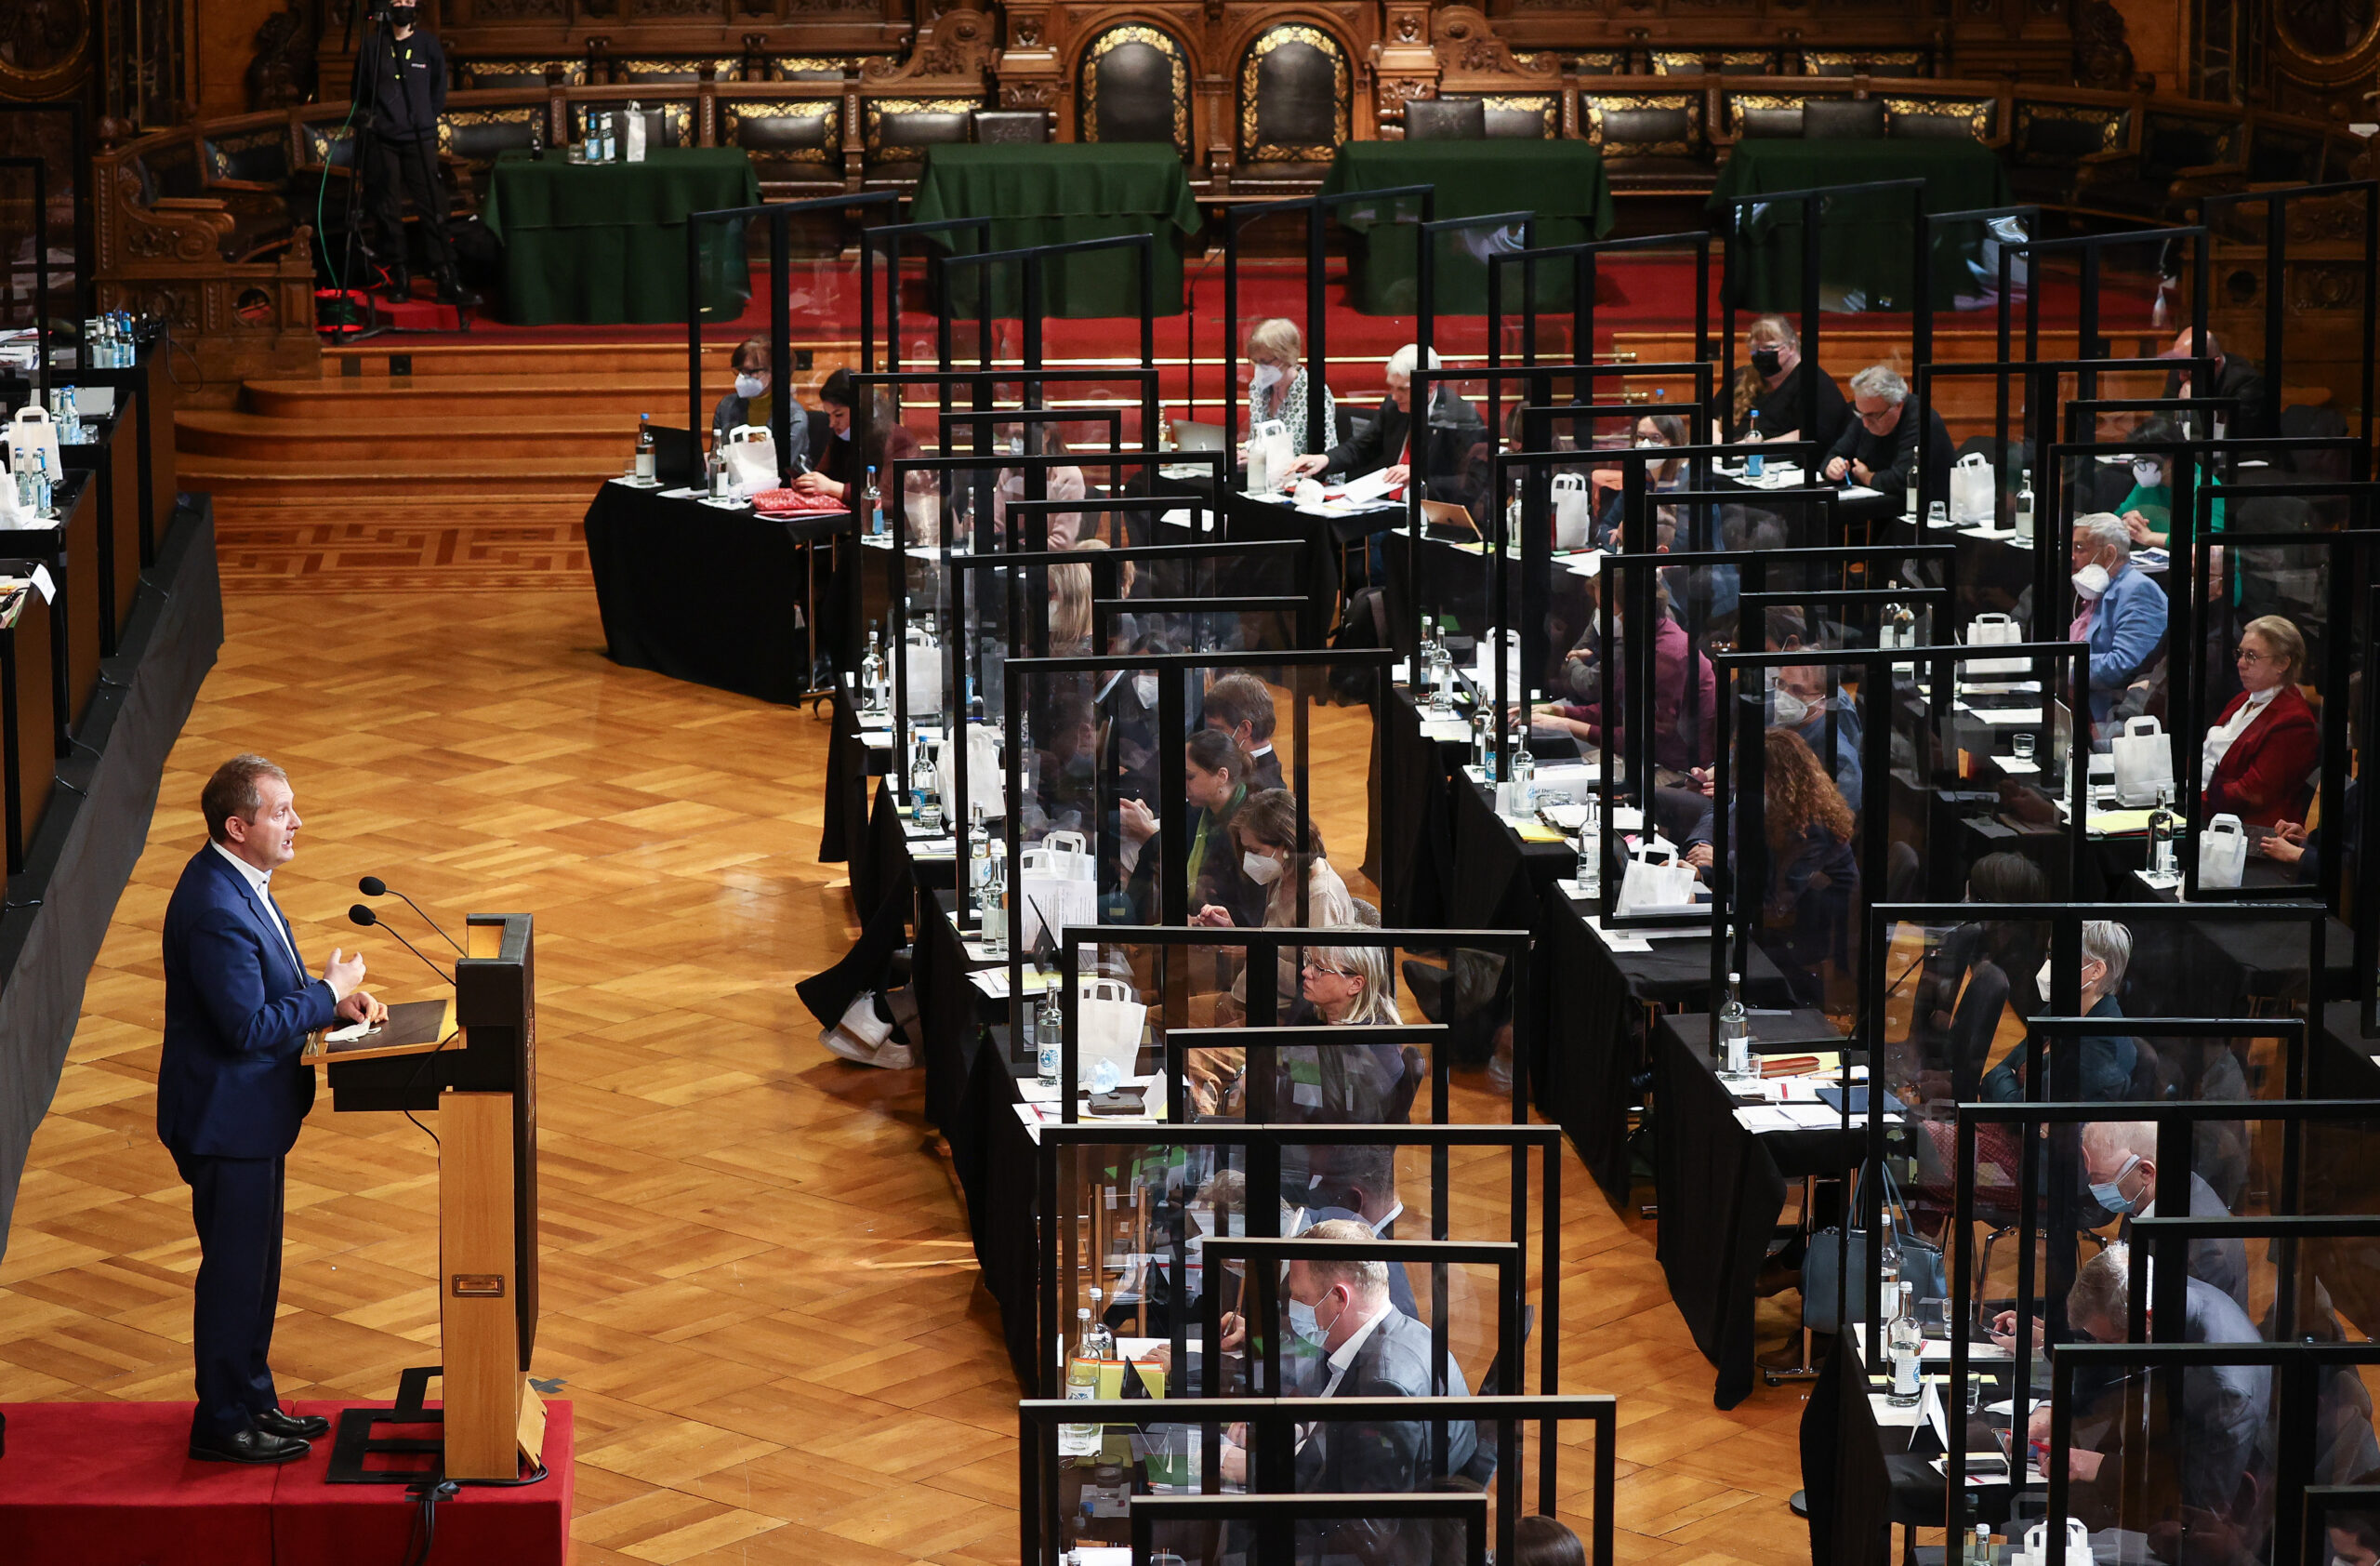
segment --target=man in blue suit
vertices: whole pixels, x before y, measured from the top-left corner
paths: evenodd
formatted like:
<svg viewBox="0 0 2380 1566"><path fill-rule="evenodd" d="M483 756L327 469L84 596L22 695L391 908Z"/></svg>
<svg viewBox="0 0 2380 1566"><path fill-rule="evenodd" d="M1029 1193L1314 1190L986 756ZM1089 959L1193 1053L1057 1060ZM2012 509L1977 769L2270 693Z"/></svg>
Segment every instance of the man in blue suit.
<svg viewBox="0 0 2380 1566"><path fill-rule="evenodd" d="M2124 523L2109 512L2079 515L2073 522L2070 564L2080 607L2069 638L2089 642L2089 706L2094 728L2105 724L2116 697L2137 674L2152 663L2163 645L2169 606L2163 589L2130 564L2131 537Z"/></svg>
<svg viewBox="0 0 2380 1566"><path fill-rule="evenodd" d="M300 822L286 775L271 762L251 753L225 762L204 787L200 802L211 840L187 864L168 906L163 933L166 1018L158 1086L157 1131L192 1193L202 1259L194 1287L193 1338L197 1399L189 1450L193 1459L276 1464L304 1456L328 1421L287 1414L279 1406L267 1360L277 1302L282 1241L284 1161L314 1096L313 1068L299 1055L310 1032L339 1021L378 1021L386 1008L361 989L364 962L335 949L319 979L308 977L293 933L269 892L271 872L293 857Z"/></svg>

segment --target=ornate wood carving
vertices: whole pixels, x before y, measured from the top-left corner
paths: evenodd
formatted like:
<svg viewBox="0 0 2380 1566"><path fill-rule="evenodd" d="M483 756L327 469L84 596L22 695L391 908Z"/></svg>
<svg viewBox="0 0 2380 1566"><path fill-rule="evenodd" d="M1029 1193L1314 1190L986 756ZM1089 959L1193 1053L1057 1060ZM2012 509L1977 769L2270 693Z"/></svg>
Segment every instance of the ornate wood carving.
<svg viewBox="0 0 2380 1566"><path fill-rule="evenodd" d="M988 18L979 11L959 10L946 13L934 21L926 38L906 60L897 63L880 57L870 57L862 65L862 79L871 85L904 85L927 81L982 80L996 52Z"/></svg>
<svg viewBox="0 0 2380 1566"><path fill-rule="evenodd" d="M2078 0L2073 16L2073 69L2076 85L2120 91L2132 86L2135 60L2127 40L2123 17L2110 0Z"/></svg>
<svg viewBox="0 0 2380 1566"><path fill-rule="evenodd" d="M1559 58L1542 54L1517 60L1509 46L1494 31L1485 15L1470 7L1448 7L1437 12L1435 23L1435 50L1439 70L1448 74L1559 79Z"/></svg>

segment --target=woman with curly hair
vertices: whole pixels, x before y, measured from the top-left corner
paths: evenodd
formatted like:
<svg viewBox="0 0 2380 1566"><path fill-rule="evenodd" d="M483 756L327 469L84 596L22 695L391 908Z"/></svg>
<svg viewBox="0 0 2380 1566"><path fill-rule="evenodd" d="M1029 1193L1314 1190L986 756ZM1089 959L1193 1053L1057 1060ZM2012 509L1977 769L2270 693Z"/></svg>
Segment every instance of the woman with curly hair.
<svg viewBox="0 0 2380 1566"><path fill-rule="evenodd" d="M1849 922L1858 896L1859 870L1851 844L1856 817L1805 741L1789 730L1771 726L1765 732L1763 815L1767 867L1755 940L1783 972L1796 1004L1822 1006L1826 989L1818 965L1829 961L1848 975L1853 946ZM1687 840L1687 861L1706 869L1712 864L1714 813L1709 810ZM1731 859L1740 858L1733 821L1731 804Z"/></svg>

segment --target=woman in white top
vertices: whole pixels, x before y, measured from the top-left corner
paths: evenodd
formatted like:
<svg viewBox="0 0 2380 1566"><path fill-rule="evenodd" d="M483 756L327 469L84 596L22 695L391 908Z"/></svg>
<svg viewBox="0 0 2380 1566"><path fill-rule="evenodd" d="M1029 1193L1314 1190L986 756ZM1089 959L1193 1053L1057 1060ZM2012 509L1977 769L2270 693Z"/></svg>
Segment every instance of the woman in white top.
<svg viewBox="0 0 2380 1566"><path fill-rule="evenodd" d="M1308 402L1312 378L1302 363L1302 342L1299 326L1283 317L1258 321L1249 331L1245 352L1250 365L1249 402L1250 430L1262 421L1279 419L1287 426L1296 456L1327 454L1337 442L1334 402L1327 387L1322 390L1321 444L1317 447L1308 441Z"/></svg>
<svg viewBox="0 0 2380 1566"><path fill-rule="evenodd" d="M1319 830L1308 820L1302 849L1298 845L1295 802L1289 790L1276 789L1252 793L1232 818L1230 829L1241 854L1242 869L1249 878L1267 890L1263 922L1265 928L1344 926L1355 922L1352 898L1342 879L1328 860ZM1200 909L1193 922L1203 925L1228 926L1232 922L1229 910L1211 904ZM1299 917L1297 889L1302 875L1306 888L1306 907L1303 918Z"/></svg>

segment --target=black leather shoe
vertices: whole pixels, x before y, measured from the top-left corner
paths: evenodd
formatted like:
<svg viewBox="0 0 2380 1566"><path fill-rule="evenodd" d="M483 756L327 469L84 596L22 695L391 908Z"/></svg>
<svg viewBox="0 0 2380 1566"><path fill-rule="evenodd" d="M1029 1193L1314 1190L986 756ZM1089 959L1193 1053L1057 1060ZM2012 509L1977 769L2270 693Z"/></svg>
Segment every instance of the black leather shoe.
<svg viewBox="0 0 2380 1566"><path fill-rule="evenodd" d="M271 1435L287 1438L311 1440L327 1435L331 1427L329 1419L323 1416L297 1416L276 1408L252 1416L254 1425L260 1430Z"/></svg>
<svg viewBox="0 0 2380 1566"><path fill-rule="evenodd" d="M458 309L475 309L483 302L482 296L463 285L456 273L450 271L437 273L435 277L437 294L441 301Z"/></svg>
<svg viewBox="0 0 2380 1566"><path fill-rule="evenodd" d="M204 1438L193 1436L189 1447L189 1457L197 1460L264 1465L285 1463L304 1458L311 1449L308 1441L251 1427L227 1435Z"/></svg>
<svg viewBox="0 0 2380 1566"><path fill-rule="evenodd" d="M412 280L409 272L403 267L391 270L383 290L382 297L386 301L392 303L408 303L412 298Z"/></svg>

